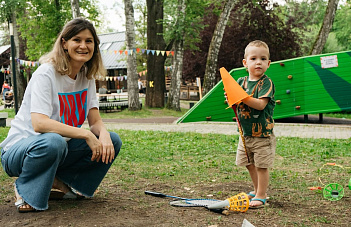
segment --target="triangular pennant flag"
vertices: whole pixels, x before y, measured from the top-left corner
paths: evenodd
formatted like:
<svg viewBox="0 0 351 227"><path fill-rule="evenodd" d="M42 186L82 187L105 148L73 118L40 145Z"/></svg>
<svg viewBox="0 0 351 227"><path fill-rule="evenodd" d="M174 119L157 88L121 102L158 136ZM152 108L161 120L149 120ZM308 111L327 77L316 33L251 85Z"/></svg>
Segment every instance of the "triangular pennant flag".
<svg viewBox="0 0 351 227"><path fill-rule="evenodd" d="M164 56L165 52L166 51L161 51L162 56Z"/></svg>
<svg viewBox="0 0 351 227"><path fill-rule="evenodd" d="M147 56L150 52L150 50L147 50Z"/></svg>
<svg viewBox="0 0 351 227"><path fill-rule="evenodd" d="M169 56L170 52L171 51L166 51L167 56Z"/></svg>
<svg viewBox="0 0 351 227"><path fill-rule="evenodd" d="M159 55L160 51L158 49L156 52L157 57Z"/></svg>
<svg viewBox="0 0 351 227"><path fill-rule="evenodd" d="M119 50L119 53L122 54L123 52L123 50Z"/></svg>
<svg viewBox="0 0 351 227"><path fill-rule="evenodd" d="M228 72L223 66L221 69L220 67L220 72L222 79L225 91L227 95L228 104L231 108L232 105L240 103L241 101L249 96L243 89Z"/></svg>
<svg viewBox="0 0 351 227"><path fill-rule="evenodd" d="M174 56L174 51L171 51L172 56Z"/></svg>
<svg viewBox="0 0 351 227"><path fill-rule="evenodd" d="M128 55L128 50L126 50L125 53L125 55Z"/></svg>
<svg viewBox="0 0 351 227"><path fill-rule="evenodd" d="M136 48L136 52L139 53L140 52L140 48Z"/></svg>
<svg viewBox="0 0 351 227"><path fill-rule="evenodd" d="M155 54L155 50L151 50L151 53L154 55Z"/></svg>
<svg viewBox="0 0 351 227"><path fill-rule="evenodd" d="M117 50L114 50L114 53L117 54Z"/></svg>
<svg viewBox="0 0 351 227"><path fill-rule="evenodd" d="M136 53L137 53L136 49L134 48L133 47L133 52Z"/></svg>
<svg viewBox="0 0 351 227"><path fill-rule="evenodd" d="M145 51L145 49L141 49L142 53L143 55Z"/></svg>

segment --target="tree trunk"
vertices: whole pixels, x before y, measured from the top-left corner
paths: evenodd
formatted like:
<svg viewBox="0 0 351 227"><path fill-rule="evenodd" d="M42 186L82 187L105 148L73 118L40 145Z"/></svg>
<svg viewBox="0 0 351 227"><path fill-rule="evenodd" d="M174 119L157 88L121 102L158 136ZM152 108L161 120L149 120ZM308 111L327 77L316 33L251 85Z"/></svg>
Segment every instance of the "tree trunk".
<svg viewBox="0 0 351 227"><path fill-rule="evenodd" d="M216 26L210 45L207 59L205 72L204 79L204 83L203 96L207 93L215 86L216 82L217 65L218 55L226 25L231 12L231 10L234 4L235 0L227 0L224 6L222 13L221 13L217 23Z"/></svg>
<svg viewBox="0 0 351 227"><path fill-rule="evenodd" d="M330 31L332 27L336 12L339 0L329 0L325 15L322 26L317 37L312 49L311 54L312 55L316 55L321 54L328 37Z"/></svg>
<svg viewBox="0 0 351 227"><path fill-rule="evenodd" d="M127 76L128 98L128 109L133 111L140 110L139 98L138 85L138 76L137 71L136 54L137 53L133 51L136 49L135 44L135 30L134 9L132 4L132 0L124 0L125 7L126 27L126 34L127 48L130 52L127 57Z"/></svg>
<svg viewBox="0 0 351 227"><path fill-rule="evenodd" d="M168 101L167 106L168 109L172 109L177 111L181 111L180 106L180 91L183 68L183 63L184 49L183 40L176 40L174 43L174 52L175 54L173 58L172 68L171 85L169 93L169 97Z"/></svg>
<svg viewBox="0 0 351 227"><path fill-rule="evenodd" d="M16 63L16 80L17 94L17 98L18 108L20 107L23 100L24 93L25 91L25 87L23 74L20 74L20 64ZM19 32L18 31L15 12L14 11L11 15L11 20L13 24L13 29L15 48L15 59L18 59L19 57L20 49L20 45ZM13 83L13 78L11 79L12 83Z"/></svg>
<svg viewBox="0 0 351 227"><path fill-rule="evenodd" d="M164 64L166 58L160 54L158 56L157 53L153 54L150 52L147 56L147 81L146 92L145 105L149 107L155 107L160 108L164 107L165 81ZM163 20L163 0L147 0L147 41L147 45L148 49L153 50L166 50L166 45L163 36L163 24L158 21Z"/></svg>
<svg viewBox="0 0 351 227"><path fill-rule="evenodd" d="M179 38L174 41L174 54L172 65L173 66L172 70L171 83L168 100L167 105L167 109L172 109L177 111L181 111L180 104L180 91L183 68L184 44L184 29L183 29ZM184 23L186 14L186 5L185 0L178 0L178 13L177 17L178 23L176 23L176 27L178 24L178 28L184 27Z"/></svg>
<svg viewBox="0 0 351 227"><path fill-rule="evenodd" d="M70 0L71 4L72 14L73 18L75 18L80 17L80 13L79 0Z"/></svg>

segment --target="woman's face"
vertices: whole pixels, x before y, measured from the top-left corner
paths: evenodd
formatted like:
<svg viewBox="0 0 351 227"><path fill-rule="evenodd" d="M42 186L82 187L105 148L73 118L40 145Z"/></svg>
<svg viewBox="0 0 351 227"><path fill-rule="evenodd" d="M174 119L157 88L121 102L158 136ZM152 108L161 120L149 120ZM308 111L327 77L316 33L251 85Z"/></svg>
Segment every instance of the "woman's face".
<svg viewBox="0 0 351 227"><path fill-rule="evenodd" d="M85 29L67 41L63 40L63 48L68 51L68 53L70 57L70 63L73 65L82 65L86 62L88 61L92 58L94 51L94 39L92 34L91 34L90 30L86 29Z"/></svg>

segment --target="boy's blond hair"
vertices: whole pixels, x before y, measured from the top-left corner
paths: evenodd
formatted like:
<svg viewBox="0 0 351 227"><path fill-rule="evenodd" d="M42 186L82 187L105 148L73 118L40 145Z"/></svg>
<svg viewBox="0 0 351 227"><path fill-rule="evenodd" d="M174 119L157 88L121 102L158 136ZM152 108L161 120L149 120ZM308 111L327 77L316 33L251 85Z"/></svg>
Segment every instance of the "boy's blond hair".
<svg viewBox="0 0 351 227"><path fill-rule="evenodd" d="M268 51L268 58L270 58L269 48L267 44L264 42L260 40L256 40L251 42L246 46L245 51L244 57L246 60L247 54L247 49L252 46L257 47L263 47L267 49Z"/></svg>

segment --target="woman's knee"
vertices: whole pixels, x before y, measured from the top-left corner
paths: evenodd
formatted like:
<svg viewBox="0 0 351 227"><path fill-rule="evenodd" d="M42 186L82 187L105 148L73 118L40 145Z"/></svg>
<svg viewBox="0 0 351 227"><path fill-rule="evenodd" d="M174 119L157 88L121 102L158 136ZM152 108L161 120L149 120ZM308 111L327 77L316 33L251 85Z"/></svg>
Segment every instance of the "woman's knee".
<svg viewBox="0 0 351 227"><path fill-rule="evenodd" d="M39 141L39 146L43 153L48 156L52 156L54 158L61 158L62 156L66 156L67 150L67 143L64 138L60 135L56 133L45 133L40 135L41 137Z"/></svg>
<svg viewBox="0 0 351 227"><path fill-rule="evenodd" d="M114 146L115 151L116 155L116 157L119 152L121 148L122 144L121 138L120 138L118 134L114 132L110 132L111 139Z"/></svg>

